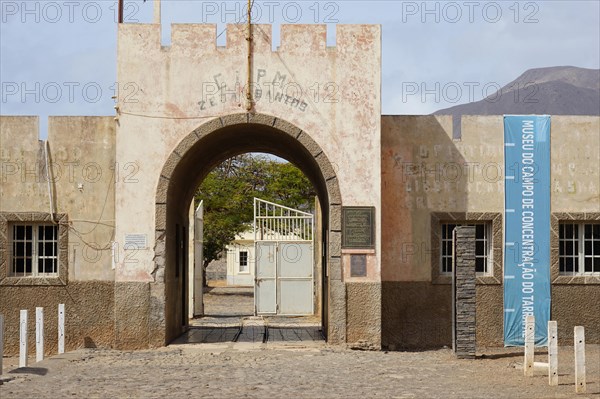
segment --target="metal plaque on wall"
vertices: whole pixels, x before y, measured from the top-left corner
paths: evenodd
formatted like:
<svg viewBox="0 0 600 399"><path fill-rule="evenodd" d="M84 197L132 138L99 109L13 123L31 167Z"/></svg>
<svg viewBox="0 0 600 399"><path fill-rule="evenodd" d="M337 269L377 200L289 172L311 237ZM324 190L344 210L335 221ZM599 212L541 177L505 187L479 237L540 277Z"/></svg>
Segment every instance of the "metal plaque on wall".
<svg viewBox="0 0 600 399"><path fill-rule="evenodd" d="M342 207L342 248L355 249L373 249L375 245L375 207Z"/></svg>
<svg viewBox="0 0 600 399"><path fill-rule="evenodd" d="M351 277L367 277L366 255L350 255L351 263Z"/></svg>

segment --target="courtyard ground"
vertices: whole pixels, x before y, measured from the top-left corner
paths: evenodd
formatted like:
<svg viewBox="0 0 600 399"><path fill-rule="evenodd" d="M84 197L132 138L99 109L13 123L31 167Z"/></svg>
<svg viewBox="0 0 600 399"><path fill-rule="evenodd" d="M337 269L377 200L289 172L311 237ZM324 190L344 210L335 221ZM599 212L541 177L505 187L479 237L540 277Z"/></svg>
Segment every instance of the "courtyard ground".
<svg viewBox="0 0 600 399"><path fill-rule="evenodd" d="M419 352L372 352L345 350L329 347L321 342L300 344L238 343L173 345L162 349L131 352L85 349L47 359L24 370L17 370L7 375L14 379L0 386L1 399L20 398L165 398L170 397L211 398L373 398L545 398L600 397L600 349L598 345L589 345L587 349L588 395L575 395L572 365L572 348L560 347L559 387L549 387L544 373L538 371L535 377L527 378L515 366L522 361L521 354L513 351L496 350L476 360L457 360L450 350ZM535 359L543 362L543 355Z"/></svg>
<svg viewBox="0 0 600 399"><path fill-rule="evenodd" d="M264 319L251 316L252 296L240 291L217 290L204 296L208 317L194 320L190 332L168 347L141 351L122 351L95 349L82 349L36 363L31 359L29 368L17 369L17 358L4 358L4 384L0 386L0 398L169 398L173 397L194 398L417 398L600 398L600 345L586 345L587 394L575 395L572 347L559 347L559 387L549 387L545 372L537 371L535 377L525 378L520 367L523 355L519 349L480 348L477 360L457 360L450 349L419 352L380 352L358 351L329 346L317 337L301 339L302 334L289 333L290 329L309 329L315 327L314 320L298 318L289 320L278 318ZM248 328L248 337L257 335L257 339L233 340L234 334L223 334L223 338L204 343L194 343L193 336L203 336L198 331L226 329L230 326ZM266 326L274 331L289 328L277 338L259 336ZM541 362L546 361L545 352L539 352L535 360Z"/></svg>

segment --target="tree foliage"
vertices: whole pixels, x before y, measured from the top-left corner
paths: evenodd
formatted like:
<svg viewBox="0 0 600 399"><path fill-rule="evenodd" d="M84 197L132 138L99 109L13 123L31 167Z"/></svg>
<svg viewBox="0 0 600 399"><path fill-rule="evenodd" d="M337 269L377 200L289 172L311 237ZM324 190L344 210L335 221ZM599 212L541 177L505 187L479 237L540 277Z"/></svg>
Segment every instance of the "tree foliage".
<svg viewBox="0 0 600 399"><path fill-rule="evenodd" d="M300 170L290 163L279 162L262 155L244 154L226 160L209 173L198 189L195 196L196 207L203 200L204 214L204 269L213 260L219 259L224 248L239 234L247 230L253 220L253 198L257 197L262 199L309 212L313 210L315 193L311 183Z"/></svg>

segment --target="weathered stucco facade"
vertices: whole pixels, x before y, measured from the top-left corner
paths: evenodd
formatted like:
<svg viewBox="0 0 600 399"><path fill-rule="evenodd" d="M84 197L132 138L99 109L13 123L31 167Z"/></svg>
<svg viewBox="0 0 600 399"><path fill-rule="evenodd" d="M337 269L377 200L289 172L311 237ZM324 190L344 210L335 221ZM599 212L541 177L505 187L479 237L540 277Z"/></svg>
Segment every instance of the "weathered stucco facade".
<svg viewBox="0 0 600 399"><path fill-rule="evenodd" d="M405 348L437 347L451 344L451 278L439 274L440 262L439 224L443 221L485 221L491 225L492 256L489 276L477 277L477 344L484 346L498 346L503 344L502 236L504 201L503 116L462 116L462 138L453 140L452 116L383 116L382 121L382 315L382 343L384 347ZM591 342L599 342L600 312L600 277L558 276L558 221L600 221L600 118L580 116L553 116L551 131L552 190L551 194L552 230L551 245L552 319L558 321L560 339L567 343L572 342L573 325L585 325Z"/></svg>
<svg viewBox="0 0 600 399"><path fill-rule="evenodd" d="M367 348L421 348L451 345L451 291L449 277L439 273L439 223L456 220L489 222L493 257L488 275L477 278L477 345L502 345L503 117L463 116L461 140L453 139L451 116L381 116L381 30L374 25L338 25L335 47L327 47L325 25L283 25L280 48L272 52L270 25L254 25L251 58L249 67L245 26L228 26L226 47L217 47L215 25L172 25L172 45L161 46L159 24L120 24L118 35L118 78L121 88L115 117L50 117L48 140L51 184L46 179L44 144L38 141L37 117L0 116L0 250L0 311L6 318L8 353L17 351L18 309L55 308L58 303L67 303L67 348L98 346L134 349L165 345L186 329L188 310L187 251L183 251L190 231L190 206L195 188L212 168L230 156L253 151L271 152L296 164L315 185L322 213L317 234L323 244L320 293L323 322L330 343ZM558 320L559 336L568 342L574 324L588 326L587 341L600 343L600 278L558 276L558 222L564 220L600 220L600 119L596 117L552 117L553 319ZM60 270L57 278L10 278L8 226L18 220L45 221L53 219L59 223ZM342 206L375 207L375 245L369 250L342 249ZM359 277L350 276L350 256L358 252L366 256L366 275ZM48 317L48 352L55 348L56 319ZM253 99L249 110L245 88L249 69ZM126 244L134 237L138 242L136 250Z"/></svg>

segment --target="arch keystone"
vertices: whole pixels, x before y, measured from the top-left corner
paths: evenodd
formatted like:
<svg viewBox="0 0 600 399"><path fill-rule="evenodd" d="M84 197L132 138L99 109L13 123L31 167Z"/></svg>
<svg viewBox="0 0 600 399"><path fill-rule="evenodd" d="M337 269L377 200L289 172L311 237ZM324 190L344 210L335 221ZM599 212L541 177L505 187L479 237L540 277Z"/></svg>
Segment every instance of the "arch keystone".
<svg viewBox="0 0 600 399"><path fill-rule="evenodd" d="M274 126L275 120L276 118L273 116L264 114L252 113L248 115L248 123L252 123L257 124L269 126Z"/></svg>
<svg viewBox="0 0 600 399"><path fill-rule="evenodd" d="M248 114L246 113L240 113L236 114L233 114L227 115L221 118L222 120L223 126L229 126L248 123Z"/></svg>

